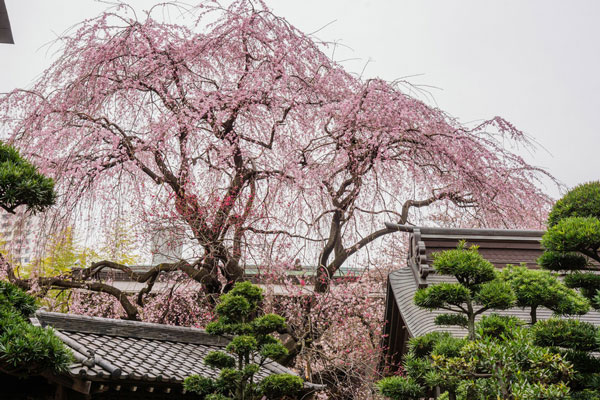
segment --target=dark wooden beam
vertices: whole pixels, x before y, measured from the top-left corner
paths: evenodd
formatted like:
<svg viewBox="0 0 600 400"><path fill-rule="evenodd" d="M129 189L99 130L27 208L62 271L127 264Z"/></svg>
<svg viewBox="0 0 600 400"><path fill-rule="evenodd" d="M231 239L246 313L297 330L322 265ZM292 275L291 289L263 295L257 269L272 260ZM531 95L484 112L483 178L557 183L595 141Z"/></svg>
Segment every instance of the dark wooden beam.
<svg viewBox="0 0 600 400"><path fill-rule="evenodd" d="M0 43L14 44L14 42L8 14L4 0L0 0Z"/></svg>

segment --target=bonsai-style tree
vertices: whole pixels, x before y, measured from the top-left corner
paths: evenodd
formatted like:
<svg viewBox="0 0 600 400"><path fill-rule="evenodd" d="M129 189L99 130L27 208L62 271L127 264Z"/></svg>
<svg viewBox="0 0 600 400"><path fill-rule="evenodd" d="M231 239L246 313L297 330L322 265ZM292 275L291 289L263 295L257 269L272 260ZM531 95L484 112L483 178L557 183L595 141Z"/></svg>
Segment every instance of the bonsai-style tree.
<svg viewBox="0 0 600 400"><path fill-rule="evenodd" d="M271 333L285 329L285 318L274 314L259 315L259 306L263 298L262 289L248 282L237 283L229 293L222 295L216 309L218 320L207 325L207 333L218 335L233 335L231 342L226 346L226 351L213 351L206 356L205 363L209 366L221 370L219 378L215 379L193 375L187 378L184 383L185 390L199 394L208 400L223 400L228 399L245 400L262 399L265 395L268 399L293 398L302 390L303 381L300 377L289 374L273 374L258 382L255 377L264 365L287 355L288 351Z"/></svg>
<svg viewBox="0 0 600 400"><path fill-rule="evenodd" d="M600 288L600 275L594 273L600 269L597 263L600 263L600 182L596 181L580 185L571 190L555 204L548 218L548 231L543 235L542 243L545 251L538 261L542 267L550 270L567 272L564 281L567 286L574 288L579 288L584 296L590 299L594 308L600 308L600 298L597 293Z"/></svg>
<svg viewBox="0 0 600 400"><path fill-rule="evenodd" d="M590 308L589 301L577 291L568 287L557 278L556 274L543 270L531 270L524 266L516 266L508 265L500 274L501 278L509 283L516 295L517 301L516 305L522 308L530 308L531 324L537 323L537 309L544 306L559 315L582 315L588 312Z"/></svg>
<svg viewBox="0 0 600 400"><path fill-rule="evenodd" d="M60 372L65 371L71 359L71 353L53 333L51 329L47 329L30 324L27 320L36 308L34 298L8 282L0 281L0 371L9 374L19 376L34 375L45 370Z"/></svg>
<svg viewBox="0 0 600 400"><path fill-rule="evenodd" d="M40 173L36 167L28 161L20 156L19 152L10 146L0 142L0 207L6 211L14 214L16 208L22 205L26 205L28 210L35 212L43 211L55 203L56 197L54 190L54 181Z"/></svg>
<svg viewBox="0 0 600 400"><path fill-rule="evenodd" d="M417 306L431 310L441 309L450 311L454 314L443 314L436 317L435 324L444 325L458 325L468 328L468 336L471 341L475 339L475 317L490 309L508 309L515 303L516 297L511 287L508 283L498 279L495 267L478 253L476 246L467 249L464 241L455 249L434 254L433 266L438 274L454 276L457 283L439 283L417 291L413 300Z"/></svg>

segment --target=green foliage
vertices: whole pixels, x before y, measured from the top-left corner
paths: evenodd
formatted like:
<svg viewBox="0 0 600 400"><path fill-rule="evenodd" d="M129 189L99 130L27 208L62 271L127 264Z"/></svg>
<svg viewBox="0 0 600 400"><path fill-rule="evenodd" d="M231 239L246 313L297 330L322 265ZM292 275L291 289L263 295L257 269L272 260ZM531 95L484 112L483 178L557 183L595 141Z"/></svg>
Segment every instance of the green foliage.
<svg viewBox="0 0 600 400"><path fill-rule="evenodd" d="M403 362L404 372L416 382L423 386L427 386L427 382L430 374L435 371L430 361L429 357L418 357L410 353L406 355Z"/></svg>
<svg viewBox="0 0 600 400"><path fill-rule="evenodd" d="M235 367L235 359L232 357L220 351L212 351L207 354L204 360L205 364L211 367L219 369L227 368L231 368Z"/></svg>
<svg viewBox="0 0 600 400"><path fill-rule="evenodd" d="M411 378L407 378L396 376L392 377L387 377L377 382L376 387L380 394L394 400L418 400L425 395L422 387Z"/></svg>
<svg viewBox="0 0 600 400"><path fill-rule="evenodd" d="M536 321L535 312L537 308L542 306L554 311L560 315L569 315L574 314L581 315L587 313L590 308L589 301L575 290L569 288L558 279L556 275L544 270L531 270L523 266L518 267L514 266L507 266L501 273L501 278L507 281L511 286L516 295L518 307L529 308L532 310L532 323Z"/></svg>
<svg viewBox="0 0 600 400"><path fill-rule="evenodd" d="M34 213L43 211L51 206L55 203L56 197L54 190L54 181L40 173L35 166L28 161L21 157L17 150L3 143L0 143L0 207L10 212L14 212L15 208L21 205L26 205L28 209Z"/></svg>
<svg viewBox="0 0 600 400"><path fill-rule="evenodd" d="M227 322L239 320L242 322L247 318L250 312L254 310L251 304L245 297L229 293L221 296L221 301L217 306L215 312Z"/></svg>
<svg viewBox="0 0 600 400"><path fill-rule="evenodd" d="M545 251L538 261L544 269L569 272L564 278L564 284L571 289L576 288L590 303L595 309L600 309L600 277L594 272L597 268L589 259L600 262L600 182L596 181L577 186L556 203L548 218L548 230L541 241ZM536 344L547 346L573 364L576 374L569 386L573 392L571 399L596 399L600 388L600 360L592 353L600 350L598 339L598 329L592 325L581 321L554 319L538 322L533 329ZM572 298L556 312L565 314L583 310L580 301L578 307L573 305L573 300L578 298Z"/></svg>
<svg viewBox="0 0 600 400"><path fill-rule="evenodd" d="M538 258L537 262L542 268L553 271L564 271L584 269L588 264L587 258L578 253L572 252L556 252L547 250Z"/></svg>
<svg viewBox="0 0 600 400"><path fill-rule="evenodd" d="M213 393L215 394L210 394L205 397L205 400L233 400L231 399L233 398L222 395L223 394Z"/></svg>
<svg viewBox="0 0 600 400"><path fill-rule="evenodd" d="M274 360L278 360L288 355L288 350L282 344L278 343L267 343L262 346L260 351L260 355L265 358L268 358Z"/></svg>
<svg viewBox="0 0 600 400"><path fill-rule="evenodd" d="M226 350L231 353L235 354L239 356L243 356L258 349L258 344L256 338L252 336L248 335L241 335L233 338L231 342L227 345Z"/></svg>
<svg viewBox="0 0 600 400"><path fill-rule="evenodd" d="M556 203L549 216L548 223L549 228L542 238L542 244L546 251L539 259L540 265L544 268L554 270L562 270L575 272L566 277L565 284L572 288L580 288L581 292L591 303L594 308L600 309L600 278L587 272L591 270L597 270L596 265L587 261L591 259L600 262L600 182L596 181L577 186Z"/></svg>
<svg viewBox="0 0 600 400"><path fill-rule="evenodd" d="M479 254L475 245L467 249L463 240L456 249L450 250L439 253L434 253L434 257L433 266L438 274L454 276L461 285L471 290L475 286L495 279L495 269L493 265Z"/></svg>
<svg viewBox="0 0 600 400"><path fill-rule="evenodd" d="M449 357L456 357L460 356L461 350L468 342L465 338L457 338L450 336L441 338L435 343L432 353L431 352L432 357L438 356Z"/></svg>
<svg viewBox="0 0 600 400"><path fill-rule="evenodd" d="M600 348L598 344L598 329L593 325L583 321L568 319L552 319L544 321L540 321L535 325L533 330L536 344L540 346L547 346L568 348L581 351L598 351Z"/></svg>
<svg viewBox="0 0 600 400"><path fill-rule="evenodd" d="M271 334L284 329L286 325L284 318L274 314L257 315L263 298L261 289L247 281L235 285L230 292L220 297L220 302L215 309L219 319L209 324L206 329L208 333L216 335L229 334L234 336L226 347L226 352L216 351L209 353L205 359L205 364L221 370L218 379L201 378L197 374L187 378L186 390L209 399L259 400L265 396L270 399L277 399L282 397L293 398L302 390L303 382L301 378L293 375L285 374L270 375L257 384L255 377L266 362L278 359L288 354L288 350Z"/></svg>
<svg viewBox="0 0 600 400"><path fill-rule="evenodd" d="M228 294L235 296L241 296L245 298L249 302L252 304L253 308L256 308L261 301L263 300L262 289L248 281L238 282L232 289Z"/></svg>
<svg viewBox="0 0 600 400"><path fill-rule="evenodd" d="M559 221L547 230L542 239L542 244L545 249L557 252L562 252L585 251L589 249L598 249L600 246L600 219L591 217L570 217Z"/></svg>
<svg viewBox="0 0 600 400"><path fill-rule="evenodd" d="M27 318L33 314L36 310L35 299L14 285L4 281L0 281L0 303L2 307L9 306L17 312L24 318Z"/></svg>
<svg viewBox="0 0 600 400"><path fill-rule="evenodd" d="M564 276L564 281L565 285L571 288L579 288L584 296L593 300L594 296L596 296L598 288L600 288L600 276L592 272L573 272Z"/></svg>
<svg viewBox="0 0 600 400"><path fill-rule="evenodd" d="M456 312L447 316L440 316L436 318L436 324L450 324L468 327L470 340L475 338L475 317L488 309L508 309L516 302L516 297L511 287L508 283L498 279L494 266L479 254L476 247L465 248L465 244L462 241L456 249L445 251L434 255L434 267L438 273L455 276L458 283L438 283L416 291L414 301L417 306L431 310L440 309Z"/></svg>
<svg viewBox="0 0 600 400"><path fill-rule="evenodd" d="M507 309L514 305L516 297L510 285L504 282L496 280L482 284L475 295L475 301L486 309Z"/></svg>
<svg viewBox="0 0 600 400"><path fill-rule="evenodd" d="M441 339L446 338L451 336L448 332L444 332L434 331L421 336L419 336L409 339L408 345L409 353L417 357L424 357L430 355L433 350L436 343Z"/></svg>
<svg viewBox="0 0 600 400"><path fill-rule="evenodd" d="M0 286L0 370L10 373L20 374L35 374L48 369L58 372L66 371L72 356L70 352L54 334L53 330L31 325L27 319L35 310L35 300L30 296L12 284L1 281Z"/></svg>
<svg viewBox="0 0 600 400"><path fill-rule="evenodd" d="M212 393L216 390L215 381L209 378L197 375L193 375L184 379L184 383L183 384L186 391L195 393L201 396L205 396Z"/></svg>
<svg viewBox="0 0 600 400"><path fill-rule="evenodd" d="M468 325L468 319L464 315L456 314L440 314L442 315L437 315L434 321L436 325L440 325L459 326L466 328Z"/></svg>
<svg viewBox="0 0 600 400"><path fill-rule="evenodd" d="M380 394L392 399L413 399L430 397L436 387L445 393L441 398L463 400L516 399L570 399L571 394L584 390L588 393L593 393L589 389L596 388L593 370L577 369L578 364L600 363L588 354L560 351L555 346L557 342L537 343L535 328L525 327L517 318L492 314L484 317L476 324L477 338L473 340L455 338L446 332L435 332L409 340L409 352L404 361L405 376L387 378L377 383L376 387ZM564 329L564 336L569 336L574 329L585 330L590 328L576 323L571 329ZM595 332L591 331L587 335L575 334L576 340L586 336L585 342L594 342ZM558 334L561 328L557 326L553 330ZM580 396L572 398L586 398Z"/></svg>
<svg viewBox="0 0 600 400"><path fill-rule="evenodd" d="M303 384L303 380L297 376L289 374L274 374L263 379L259 386L261 393L269 399L278 399L287 396L289 397L297 395L302 390Z"/></svg>
<svg viewBox="0 0 600 400"><path fill-rule="evenodd" d="M487 337L498 339L513 339L513 334L519 327L523 325L523 322L516 317L512 316L503 316L493 313L487 316L482 316L481 320L477 324L476 328L477 336L480 339Z"/></svg>
<svg viewBox="0 0 600 400"><path fill-rule="evenodd" d="M459 283L447 283L443 283L435 284L423 289L419 289L415 294L414 301L417 306L431 310L443 307L447 305L461 305L470 300L471 295L468 289Z"/></svg>
<svg viewBox="0 0 600 400"><path fill-rule="evenodd" d="M267 314L262 316L255 319L252 323L254 330L258 333L263 334L267 334L273 332L278 332L286 328L285 318L275 314Z"/></svg>
<svg viewBox="0 0 600 400"><path fill-rule="evenodd" d="M510 398L515 399L526 398L531 399L542 398L546 395L555 396L549 398L565 398L569 390L566 384L574 374L570 364L563 359L561 355L552 352L548 349L534 345L526 328L518 328L511 339L502 340L486 337L470 342L461 347L459 357L434 356L434 365L444 379L457 383L455 388L448 388L456 391L457 398L472 399Z"/></svg>
<svg viewBox="0 0 600 400"><path fill-rule="evenodd" d="M583 391L576 393L571 394L569 398L571 400L600 400L600 391L590 390L583 390Z"/></svg>
<svg viewBox="0 0 600 400"><path fill-rule="evenodd" d="M594 217L600 219L600 182L596 181L579 185L571 190L562 198L556 202L548 217L548 226L552 227L562 220L571 217Z"/></svg>

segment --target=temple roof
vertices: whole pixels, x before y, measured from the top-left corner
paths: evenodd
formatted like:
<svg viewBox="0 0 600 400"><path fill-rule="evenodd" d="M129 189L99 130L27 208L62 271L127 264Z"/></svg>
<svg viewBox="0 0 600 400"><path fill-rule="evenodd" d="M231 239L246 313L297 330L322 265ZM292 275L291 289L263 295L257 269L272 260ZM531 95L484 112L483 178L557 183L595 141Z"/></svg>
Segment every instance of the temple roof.
<svg viewBox="0 0 600 400"><path fill-rule="evenodd" d="M141 322L38 311L32 319L32 323L47 327L52 327L57 335L73 352L75 361L69 366L69 374L71 378L87 382L88 391L92 382L98 391L99 384L107 390L119 386L130 388L137 386L155 387L162 391L181 393L183 380L193 374L214 378L218 377L219 371L204 365L204 359L210 351L221 350L229 343L229 338L211 335L200 329ZM274 373L296 373L271 360L265 364L257 376L259 380Z"/></svg>

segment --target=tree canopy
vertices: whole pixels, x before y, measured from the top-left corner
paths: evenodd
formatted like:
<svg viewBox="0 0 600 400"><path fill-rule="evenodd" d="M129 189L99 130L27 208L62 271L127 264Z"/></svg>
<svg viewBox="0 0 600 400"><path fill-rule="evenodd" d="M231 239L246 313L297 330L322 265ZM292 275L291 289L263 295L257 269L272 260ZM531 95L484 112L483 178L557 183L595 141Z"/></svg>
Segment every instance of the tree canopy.
<svg viewBox="0 0 600 400"><path fill-rule="evenodd" d="M54 181L39 172L37 167L27 160L22 157L17 150L6 144L0 142L0 207L6 211L14 214L17 207L24 205L32 212L36 212L43 211L54 204L56 200L56 195L54 189Z"/></svg>
<svg viewBox="0 0 600 400"><path fill-rule="evenodd" d="M506 282L499 279L494 266L480 255L475 246L466 249L466 244L463 240L456 249L434 254L433 266L437 274L453 276L458 283L443 283L433 284L416 292L414 299L416 305L430 310L441 309L455 312L451 314L443 314L436 317L436 324L443 325L459 325L468 329L470 339L475 339L475 317L490 309L507 309L514 305L516 298L511 286Z"/></svg>
<svg viewBox="0 0 600 400"><path fill-rule="evenodd" d="M556 202L548 217L548 231L543 235L542 244L545 250L539 261L541 267L551 270L566 272L564 280L568 286L580 289L581 293L589 299L595 308L600 308L600 297L597 297L600 289L600 276L594 272L599 270L598 263L600 263L600 182L596 181L576 186Z"/></svg>
<svg viewBox="0 0 600 400"><path fill-rule="evenodd" d="M537 309L544 306L559 315L579 315L586 314L590 309L589 301L577 291L567 287L556 275L544 270L531 270L524 266L513 266L509 265L500 272L500 278L507 281L511 286L516 295L517 300L516 305L523 308L530 308L531 322L533 324L537 322Z"/></svg>
<svg viewBox="0 0 600 400"><path fill-rule="evenodd" d="M0 120L11 141L15 142L58 182L62 213L74 213L83 205L94 203L106 222L118 217L117 213L130 212L147 226L158 222L179 227L195 244L192 277L202 283L209 292L221 292L223 275L227 289L243 275L242 261L251 256L254 263L270 264L274 257L292 264L298 253L306 264L319 266L315 290L325 292L334 273L354 254L393 230L383 228L383 221L410 222L420 217L414 210L426 207L428 219L439 221L464 221L481 226L539 226L548 199L535 184L545 174L511 151L510 144L528 144L527 136L499 116L473 127L463 125L449 115L402 91L409 83L357 78L325 54L330 45L303 33L258 1L240 0L225 8L208 1L184 11L198 19L185 24L161 21L157 8L140 17L124 6L83 23L60 40L59 58L29 90L16 90L0 98ZM191 272L184 263L174 267Z"/></svg>
<svg viewBox="0 0 600 400"><path fill-rule="evenodd" d="M184 386L188 391L204 396L208 400L225 400L229 399L244 400L262 399L265 395L270 399L293 398L303 389L303 382L300 377L289 374L272 374L258 382L257 375L264 365L287 355L287 349L272 334L285 328L285 319L275 314L267 314L259 315L259 307L263 299L261 288L248 282L241 282L236 284L230 292L221 296L216 311L219 319L207 326L207 332L220 335L225 334L233 335L231 342L226 346L226 351L212 351L205 357L205 363L212 368L220 369L219 379L212 379L195 375L186 378Z"/></svg>
<svg viewBox="0 0 600 400"><path fill-rule="evenodd" d="M35 299L13 285L0 280L0 371L13 375L20 376L34 375L46 370L57 372L65 372L72 358L72 354L54 334L51 329L47 329L30 324L28 318L36 311Z"/></svg>

